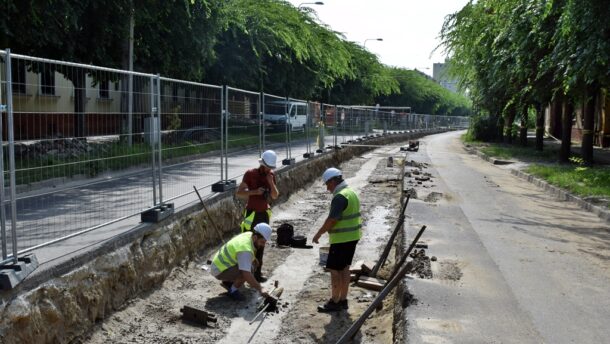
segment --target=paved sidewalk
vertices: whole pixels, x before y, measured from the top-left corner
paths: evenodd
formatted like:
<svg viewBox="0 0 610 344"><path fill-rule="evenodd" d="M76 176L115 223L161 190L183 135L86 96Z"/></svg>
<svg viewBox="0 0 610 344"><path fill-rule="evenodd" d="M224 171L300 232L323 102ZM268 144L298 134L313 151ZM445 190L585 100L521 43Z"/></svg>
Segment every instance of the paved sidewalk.
<svg viewBox="0 0 610 344"><path fill-rule="evenodd" d="M476 147L467 144L466 149L472 153L493 164L510 170L512 174L517 176L543 189L547 192L562 200L575 202L583 209L593 213L610 224L610 210L606 204L594 204L590 198L578 196L562 188L553 185L542 179L525 172L525 169L533 162L529 161L524 161L514 157L507 161L503 159L498 159L487 155L483 153ZM610 165L610 148L594 147L594 160L597 165ZM558 147L562 142L554 140L545 140L544 143L547 147L551 145ZM572 154L576 155L580 155L580 146L572 145Z"/></svg>

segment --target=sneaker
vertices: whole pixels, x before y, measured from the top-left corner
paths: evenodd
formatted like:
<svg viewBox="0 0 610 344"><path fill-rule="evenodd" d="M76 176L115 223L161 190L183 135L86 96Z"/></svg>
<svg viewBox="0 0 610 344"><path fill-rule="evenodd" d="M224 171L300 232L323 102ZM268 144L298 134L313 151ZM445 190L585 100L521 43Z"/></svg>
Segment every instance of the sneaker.
<svg viewBox="0 0 610 344"><path fill-rule="evenodd" d="M338 304L340 305L342 309L346 310L349 309L348 302L348 300L346 299L344 300L340 300Z"/></svg>
<svg viewBox="0 0 610 344"><path fill-rule="evenodd" d="M318 306L318 312L324 313L341 311L342 308L340 304L335 302L331 300L330 299L327 303Z"/></svg>
<svg viewBox="0 0 610 344"><path fill-rule="evenodd" d="M245 300L244 296L238 291L240 290L236 290L232 292L228 292L227 295L232 299L236 301L241 301Z"/></svg>

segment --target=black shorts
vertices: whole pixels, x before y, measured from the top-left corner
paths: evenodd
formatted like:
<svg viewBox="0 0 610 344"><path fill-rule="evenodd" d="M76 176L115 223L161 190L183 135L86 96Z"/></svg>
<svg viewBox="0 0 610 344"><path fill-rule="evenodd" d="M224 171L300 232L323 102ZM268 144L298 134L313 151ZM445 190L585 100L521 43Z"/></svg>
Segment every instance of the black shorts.
<svg viewBox="0 0 610 344"><path fill-rule="evenodd" d="M326 268L333 270L342 270L347 267L351 266L356 247L358 240L354 241L335 244L331 244L327 261Z"/></svg>

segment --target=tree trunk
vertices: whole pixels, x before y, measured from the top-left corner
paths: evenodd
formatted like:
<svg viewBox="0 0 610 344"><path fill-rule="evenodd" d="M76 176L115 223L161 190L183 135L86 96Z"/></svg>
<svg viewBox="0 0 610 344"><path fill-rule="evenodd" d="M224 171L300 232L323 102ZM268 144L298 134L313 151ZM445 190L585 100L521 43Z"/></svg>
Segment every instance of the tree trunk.
<svg viewBox="0 0 610 344"><path fill-rule="evenodd" d="M498 116L497 123L497 141L499 142L503 142L504 140L504 125L505 121L503 117L502 116Z"/></svg>
<svg viewBox="0 0 610 344"><path fill-rule="evenodd" d="M514 122L516 115L516 110L513 108L509 111L508 118L505 122L505 127L504 131L505 135L505 140L508 144L512 144L513 142L512 126Z"/></svg>
<svg viewBox="0 0 610 344"><path fill-rule="evenodd" d="M559 158L560 162L565 163L569 162L569 160L571 153L571 135L574 107L572 101L569 99L562 97L563 101L562 103L561 126L561 147L559 153Z"/></svg>
<svg viewBox="0 0 610 344"><path fill-rule="evenodd" d="M599 91L596 86L589 86L587 89L585 103L585 109L583 119L582 142L581 149L581 153L585 166L589 166L593 165L593 133L595 113L595 107L596 101Z"/></svg>
<svg viewBox="0 0 610 344"><path fill-rule="evenodd" d="M542 109L542 104L540 103L536 103L534 107L536 112L536 144L535 149L539 151L543 150L544 128L544 113Z"/></svg>
<svg viewBox="0 0 610 344"><path fill-rule="evenodd" d="M528 118L527 114L527 110L526 108L525 112L521 117L520 129L519 136L519 142L521 146L526 147L528 143L527 140L527 135L528 121L527 123Z"/></svg>

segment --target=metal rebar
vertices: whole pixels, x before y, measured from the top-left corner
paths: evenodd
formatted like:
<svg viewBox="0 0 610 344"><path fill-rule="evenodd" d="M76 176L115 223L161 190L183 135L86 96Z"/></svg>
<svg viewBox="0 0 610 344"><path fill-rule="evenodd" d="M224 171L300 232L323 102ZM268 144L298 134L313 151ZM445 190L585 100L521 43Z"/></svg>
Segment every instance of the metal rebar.
<svg viewBox="0 0 610 344"><path fill-rule="evenodd" d="M393 244L396 236L399 230L404 222L405 218L405 214L404 213L410 199L410 194L408 194L406 200L404 204L401 208L401 211L396 225L394 230L391 235L381 255L379 260L372 270L371 277L376 277L378 272L385 262Z"/></svg>
<svg viewBox="0 0 610 344"><path fill-rule="evenodd" d="M220 230L220 229L213 220L211 215L208 210L208 209L203 200L196 186L193 186L194 190L198 197L202 206L214 228L216 229L217 233L217 234L223 243L224 244L226 243Z"/></svg>
<svg viewBox="0 0 610 344"><path fill-rule="evenodd" d="M345 343L351 339L370 315L378 306L383 300L400 281L403 278L407 271L407 264L398 271L384 287L378 295L364 312L352 325L343 335L336 343L341 344ZM427 226L423 226L417 235L409 249L413 247L415 242L417 242L423 233Z"/></svg>

